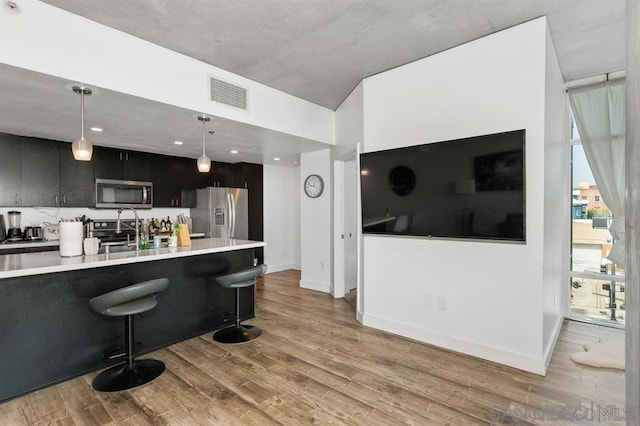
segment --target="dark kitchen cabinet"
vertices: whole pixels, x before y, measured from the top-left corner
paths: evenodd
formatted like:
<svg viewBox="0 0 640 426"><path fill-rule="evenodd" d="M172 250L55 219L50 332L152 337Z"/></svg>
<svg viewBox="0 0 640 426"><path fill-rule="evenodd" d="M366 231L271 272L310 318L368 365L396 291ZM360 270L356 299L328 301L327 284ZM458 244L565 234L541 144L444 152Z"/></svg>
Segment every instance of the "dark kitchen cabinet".
<svg viewBox="0 0 640 426"><path fill-rule="evenodd" d="M233 165L232 181L230 186L238 188L244 188L248 189L248 237L250 240L263 241L263 165L250 163L237 163ZM263 248L257 248L256 253L259 263L263 263Z"/></svg>
<svg viewBox="0 0 640 426"><path fill-rule="evenodd" d="M92 161L78 161L74 159L71 149L71 144L63 143L59 143L59 169L60 173L59 180L60 187L59 192L59 202L62 207L90 207L94 205L93 190L94 190L93 165Z"/></svg>
<svg viewBox="0 0 640 426"><path fill-rule="evenodd" d="M226 163L220 162L212 162L212 166L209 174L206 186L227 187L231 187L233 182L233 164Z"/></svg>
<svg viewBox="0 0 640 426"><path fill-rule="evenodd" d="M159 155L153 155L151 163L151 180L154 186L153 193L153 203L154 207L184 207L186 208L195 206L195 194L189 190L194 188L194 169L197 174L196 161L192 159Z"/></svg>
<svg viewBox="0 0 640 426"><path fill-rule="evenodd" d="M52 140L0 134L0 154L7 162L0 170L0 205L7 206L40 207L87 207L92 205L93 170L92 162L74 161L71 149L71 144Z"/></svg>
<svg viewBox="0 0 640 426"><path fill-rule="evenodd" d="M122 180L147 181L151 181L151 155L147 153L117 149L102 147L94 147L92 162L94 178Z"/></svg>
<svg viewBox="0 0 640 426"><path fill-rule="evenodd" d="M21 138L21 177L20 206L56 206L60 205L59 176L59 163L58 159L59 143L52 141L33 138Z"/></svg>
<svg viewBox="0 0 640 426"><path fill-rule="evenodd" d="M0 169L0 206L4 206L8 207L20 205L21 179L21 139L27 139L17 136L0 133L0 154L3 163Z"/></svg>

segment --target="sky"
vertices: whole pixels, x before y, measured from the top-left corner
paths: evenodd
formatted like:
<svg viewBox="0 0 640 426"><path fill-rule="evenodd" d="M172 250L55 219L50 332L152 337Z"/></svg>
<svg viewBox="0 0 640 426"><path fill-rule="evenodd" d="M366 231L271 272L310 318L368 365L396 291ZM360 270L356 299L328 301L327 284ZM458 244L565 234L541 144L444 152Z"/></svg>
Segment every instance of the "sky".
<svg viewBox="0 0 640 426"><path fill-rule="evenodd" d="M588 182L591 184L595 184L595 181L588 165L584 151L581 145L573 145L573 188L578 187L581 182Z"/></svg>

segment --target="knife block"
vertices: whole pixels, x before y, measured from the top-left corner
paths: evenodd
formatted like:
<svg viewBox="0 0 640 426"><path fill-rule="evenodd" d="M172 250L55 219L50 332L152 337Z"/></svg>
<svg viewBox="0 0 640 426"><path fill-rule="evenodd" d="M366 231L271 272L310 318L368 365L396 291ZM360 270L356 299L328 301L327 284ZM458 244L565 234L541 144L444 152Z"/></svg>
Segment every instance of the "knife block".
<svg viewBox="0 0 640 426"><path fill-rule="evenodd" d="M178 246L190 246L191 244L190 235L188 227L186 224L182 224L179 231L177 235L178 241Z"/></svg>

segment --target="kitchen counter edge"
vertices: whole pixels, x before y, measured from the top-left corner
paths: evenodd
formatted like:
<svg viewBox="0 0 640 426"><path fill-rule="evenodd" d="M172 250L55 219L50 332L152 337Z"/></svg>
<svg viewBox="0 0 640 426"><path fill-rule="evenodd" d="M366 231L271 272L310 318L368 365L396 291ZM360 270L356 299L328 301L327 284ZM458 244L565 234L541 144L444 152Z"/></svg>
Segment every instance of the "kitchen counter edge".
<svg viewBox="0 0 640 426"><path fill-rule="evenodd" d="M61 257L58 251L41 252L0 255L0 279L95 268L117 265L152 261L183 257L263 247L267 244L259 241L214 238L192 240L192 246L154 248L145 250L93 255L85 255L73 257Z"/></svg>

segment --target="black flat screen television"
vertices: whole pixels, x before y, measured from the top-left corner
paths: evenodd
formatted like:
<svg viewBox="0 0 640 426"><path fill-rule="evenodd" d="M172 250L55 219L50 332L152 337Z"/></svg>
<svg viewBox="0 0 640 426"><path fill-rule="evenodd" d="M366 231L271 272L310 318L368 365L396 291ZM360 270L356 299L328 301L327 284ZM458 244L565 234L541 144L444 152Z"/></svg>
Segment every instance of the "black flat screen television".
<svg viewBox="0 0 640 426"><path fill-rule="evenodd" d="M525 129L360 154L362 209L362 226L364 234L381 234L525 242Z"/></svg>

